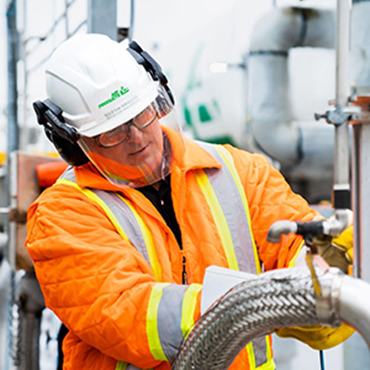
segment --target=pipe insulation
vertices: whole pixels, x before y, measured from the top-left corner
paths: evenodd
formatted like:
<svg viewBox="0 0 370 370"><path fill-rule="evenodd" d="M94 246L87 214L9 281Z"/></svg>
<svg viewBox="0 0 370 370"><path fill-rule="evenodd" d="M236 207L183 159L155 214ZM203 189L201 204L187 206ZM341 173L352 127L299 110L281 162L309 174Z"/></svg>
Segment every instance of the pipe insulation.
<svg viewBox="0 0 370 370"><path fill-rule="evenodd" d="M332 130L319 131L325 134L325 141L314 151L307 151L313 137L317 136L317 128L308 122L304 128L300 127L293 121L290 94L288 60L290 49L297 47L317 47L329 49L334 49L335 43L335 17L333 11L298 8L276 8L269 12L258 22L253 30L248 61L248 82L250 125L257 145L268 155L277 160L283 165L291 166L301 162L303 158L307 158L310 163L310 155L320 156L321 160L327 157L328 148L333 147L333 141ZM332 167L332 157L328 161Z"/></svg>
<svg viewBox="0 0 370 370"><path fill-rule="evenodd" d="M336 327L343 321L351 325L363 335L368 344L370 343L370 313L368 309L370 302L370 285L359 280L346 276L337 269L332 269L326 273L320 270L316 271L321 285L322 296L318 297L314 294L311 276L308 269L302 268L292 268L276 270L261 274L252 279L236 285L221 298L199 319L180 350L172 369L177 370L188 370L192 369L213 370L227 369L240 351L254 338L269 334L275 329L283 327L316 325L321 324Z"/></svg>

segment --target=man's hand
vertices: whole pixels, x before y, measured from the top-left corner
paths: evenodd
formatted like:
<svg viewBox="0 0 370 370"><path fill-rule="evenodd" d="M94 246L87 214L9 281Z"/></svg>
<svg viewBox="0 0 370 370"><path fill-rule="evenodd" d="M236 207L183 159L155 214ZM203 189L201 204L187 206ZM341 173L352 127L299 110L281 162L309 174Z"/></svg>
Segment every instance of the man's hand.
<svg viewBox="0 0 370 370"><path fill-rule="evenodd" d="M318 248L318 252L326 261L330 266L340 268L343 272L348 273L348 266L352 264L353 260L353 227L352 225L349 227L337 237L333 238L329 236L314 237L314 242Z"/></svg>

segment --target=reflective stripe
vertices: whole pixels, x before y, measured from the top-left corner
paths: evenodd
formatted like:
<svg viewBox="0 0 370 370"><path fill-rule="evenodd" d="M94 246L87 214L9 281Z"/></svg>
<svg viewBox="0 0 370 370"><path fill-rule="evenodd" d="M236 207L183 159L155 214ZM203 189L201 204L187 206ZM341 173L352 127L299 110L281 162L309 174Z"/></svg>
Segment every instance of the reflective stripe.
<svg viewBox="0 0 370 370"><path fill-rule="evenodd" d="M275 370L276 366L272 357L271 345L270 340L270 336L264 336L266 337L256 338L252 341L254 342L249 342L245 349L247 352L249 364L249 370ZM266 357L259 358L261 355L261 350L262 349L258 350L258 346L266 348Z"/></svg>
<svg viewBox="0 0 370 370"><path fill-rule="evenodd" d="M118 361L116 365L115 370L141 370L141 369L133 365L122 361ZM149 369L146 370L153 370L153 368Z"/></svg>
<svg viewBox="0 0 370 370"><path fill-rule="evenodd" d="M197 297L203 286L199 284L191 284L187 290L184 297L182 311L182 316L181 329L184 339L186 339L188 335L194 326L195 324L194 320L194 316L195 306L197 302Z"/></svg>
<svg viewBox="0 0 370 370"><path fill-rule="evenodd" d="M153 287L148 307L147 320L147 334L149 347L153 356L156 360L163 360L171 362L176 356L181 345L185 337L190 331L194 325L194 321L193 317L197 299L197 295L202 286L198 284L184 285L158 283Z"/></svg>
<svg viewBox="0 0 370 370"><path fill-rule="evenodd" d="M269 336L265 336L266 344L266 357L268 361L272 361L272 347L271 349L272 340L271 335L267 335Z"/></svg>
<svg viewBox="0 0 370 370"><path fill-rule="evenodd" d="M137 212L127 199L117 193L104 191L103 190L82 188L77 185L74 172L67 170L56 183L65 183L73 186L81 191L91 200L96 203L101 207L124 240L129 241L141 254L152 268L155 276L158 281L162 281L162 270L158 260L153 241L152 236L147 227Z"/></svg>
<svg viewBox="0 0 370 370"><path fill-rule="evenodd" d="M168 283L158 283L153 287L149 301L147 315L147 335L149 347L152 355L155 360L164 361L169 362L162 348L159 335L158 324L158 310L161 299L163 293L163 289L170 284Z"/></svg>
<svg viewBox="0 0 370 370"><path fill-rule="evenodd" d="M117 193L118 196L130 209L135 218L138 225L141 231L141 235L136 235L141 237L143 237L145 247L145 253L148 257L151 267L153 268L154 274L157 280L160 281L162 280L162 269L158 259L157 255L153 241L152 235L146 225L133 206L129 202L129 201ZM132 238L134 239L136 243L136 239Z"/></svg>
<svg viewBox="0 0 370 370"><path fill-rule="evenodd" d="M247 355L248 353L249 368L250 370L254 370L256 368L255 359L253 344L252 342L249 342L246 347Z"/></svg>
<svg viewBox="0 0 370 370"><path fill-rule="evenodd" d="M228 229L232 238L233 248L239 269L241 271L252 273L260 273L260 265L257 251L252 234L248 203L238 174L235 168L231 154L224 147L201 143L197 143L223 165L221 169L211 169L205 170L223 211L223 213L228 225Z"/></svg>
<svg viewBox="0 0 370 370"><path fill-rule="evenodd" d="M262 337L258 337L254 339L253 339L252 343L253 343L255 362L255 366L258 367L267 362L268 358L267 357L267 353L266 348L270 347L269 346L269 344L266 340L267 338L268 337L264 336ZM265 350L263 351L257 349L261 349L262 348Z"/></svg>
<svg viewBox="0 0 370 370"><path fill-rule="evenodd" d="M80 187L75 183L73 181L61 178L56 181L56 184L60 184L60 183L69 185L74 187L81 191L84 194L91 200L96 203L104 210L108 217L116 228L119 233L124 240L129 241L129 239L127 235L115 216L106 204L92 191L86 188L82 188Z"/></svg>
<svg viewBox="0 0 370 370"><path fill-rule="evenodd" d="M276 370L276 365L273 359L270 359L270 360L257 368L255 369L258 370Z"/></svg>
<svg viewBox="0 0 370 370"><path fill-rule="evenodd" d="M224 147L218 146L216 148L224 160L230 172L233 177L235 185L237 186L239 195L242 202L247 220L247 222L249 233L249 238L245 239L239 239L239 241L242 241L242 245L247 245L246 242L251 243L252 248L248 248L247 252L253 251L253 256L254 256L256 272L261 273L260 261L259 260L258 253L253 236L251 219L250 216L249 206L247 200L244 189L239 176L234 165L233 160L231 153L227 151ZM246 247L242 250L245 252ZM251 253L247 253L248 257Z"/></svg>
<svg viewBox="0 0 370 370"><path fill-rule="evenodd" d="M223 165L221 169L207 169L203 171L196 171L195 176L208 203L215 221L225 252L228 262L230 268L251 273L260 273L261 271L257 249L255 245L251 225L251 221L248 203L246 197L240 178L234 165L232 155L224 147L199 142L197 143ZM271 351L270 344L265 337L255 339L246 346L246 350L248 354L250 369L255 369L263 364L269 364L271 359ZM209 178L204 180L205 175ZM229 234L232 240L230 245L230 241ZM234 257L237 261L235 264Z"/></svg>
<svg viewBox="0 0 370 370"><path fill-rule="evenodd" d="M302 251L302 247L305 245L305 241L303 240L296 253L292 259L289 263L288 266L289 268L294 267L295 267L296 263L296 261L299 255Z"/></svg>
<svg viewBox="0 0 370 370"><path fill-rule="evenodd" d="M171 284L163 289L163 291L158 308L157 319L158 323L157 328L162 349L167 359L170 361L175 358L183 340L183 334L181 329L183 310L183 302L188 286L186 285Z"/></svg>
<svg viewBox="0 0 370 370"><path fill-rule="evenodd" d="M228 263L228 268L235 270L239 270L238 263L236 257L232 239L228 225L221 206L214 190L210 183L207 175L203 170L199 170L195 172L195 177L205 196L212 213L214 219L220 236L225 253ZM211 171L208 169L207 173Z"/></svg>
<svg viewBox="0 0 370 370"><path fill-rule="evenodd" d="M115 370L126 370L128 363L120 361L118 361L116 365Z"/></svg>

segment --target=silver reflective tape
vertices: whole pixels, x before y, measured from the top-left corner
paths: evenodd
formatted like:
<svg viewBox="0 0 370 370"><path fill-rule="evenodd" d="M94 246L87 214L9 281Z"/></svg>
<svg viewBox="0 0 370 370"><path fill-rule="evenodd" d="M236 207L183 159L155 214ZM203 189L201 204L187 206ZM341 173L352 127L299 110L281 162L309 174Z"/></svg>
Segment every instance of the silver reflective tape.
<svg viewBox="0 0 370 370"><path fill-rule="evenodd" d="M70 165L60 177L62 179L68 180L77 183L74 171L74 168L71 166Z"/></svg>
<svg viewBox="0 0 370 370"><path fill-rule="evenodd" d="M266 337L262 336L264 337L259 337L252 340L255 359L256 367L258 367L267 362L267 347L266 349L267 344Z"/></svg>
<svg viewBox="0 0 370 370"><path fill-rule="evenodd" d="M104 190L91 189L108 207L114 215L121 226L123 230L124 230L133 246L138 250L145 259L150 266L150 261L147 249L142 232L138 223L135 216L130 208L116 193L112 192L102 191Z"/></svg>
<svg viewBox="0 0 370 370"><path fill-rule="evenodd" d="M113 214L122 228L125 232L131 243L145 259L147 263L151 266L146 244L139 225L134 214L130 208L116 193L95 189L87 188L91 191L103 201ZM60 178L77 183L73 168L74 167L69 167L62 175Z"/></svg>
<svg viewBox="0 0 370 370"><path fill-rule="evenodd" d="M258 273L255 264L254 250L250 228L246 212L244 208L242 199L232 174L220 154L212 145L200 142L197 143L223 165L221 169L209 169L205 170L219 201L228 225L232 239L235 253L238 263L240 271L252 273Z"/></svg>
<svg viewBox="0 0 370 370"><path fill-rule="evenodd" d="M177 354L183 340L183 336L181 326L182 314L183 316L182 308L184 295L189 286L183 285L172 284L163 288L163 293L159 304L157 317L159 337L163 351L169 361L174 360Z"/></svg>

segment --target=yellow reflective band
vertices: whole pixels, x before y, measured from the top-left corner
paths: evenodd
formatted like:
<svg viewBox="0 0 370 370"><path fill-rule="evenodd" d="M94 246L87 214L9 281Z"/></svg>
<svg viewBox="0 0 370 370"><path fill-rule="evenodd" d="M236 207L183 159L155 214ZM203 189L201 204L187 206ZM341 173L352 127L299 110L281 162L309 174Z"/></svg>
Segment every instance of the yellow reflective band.
<svg viewBox="0 0 370 370"><path fill-rule="evenodd" d="M82 188L74 182L70 180L64 179L58 179L55 184L60 184L60 183L69 185L74 187L79 190L84 194L91 200L100 206L104 211L107 215L110 220L115 227L118 232L124 240L129 242L129 239L127 235L114 215L107 205L94 193L90 190L85 188Z"/></svg>
<svg viewBox="0 0 370 370"><path fill-rule="evenodd" d="M269 362L272 358L271 345L270 336L265 336L266 346L266 357Z"/></svg>
<svg viewBox="0 0 370 370"><path fill-rule="evenodd" d="M256 368L254 369L257 370L276 370L276 365L273 360L274 359L271 359L267 361L267 362Z"/></svg>
<svg viewBox="0 0 370 370"><path fill-rule="evenodd" d="M255 259L255 263L257 271L257 274L261 273L261 268L257 250L254 239L251 224L252 226L250 215L249 208L245 193L238 174L234 165L232 155L227 150L227 149L221 146L214 146L224 160L232 175L235 183L239 191L243 204L246 214L250 231L251 239L252 239L253 249Z"/></svg>
<svg viewBox="0 0 370 370"><path fill-rule="evenodd" d="M296 262L296 258L297 259L299 255L302 250L302 246L303 247L305 243L304 240L303 240L296 253L290 262L289 261L288 267L291 268L289 267L294 267Z"/></svg>
<svg viewBox="0 0 370 370"><path fill-rule="evenodd" d="M206 174L203 170L198 170L195 174L196 179L202 191L205 196L215 221L222 243L226 256L228 262L229 268L235 270L239 270L237 259L235 253L231 235L227 222L223 213L222 208L217 197L213 188Z"/></svg>
<svg viewBox="0 0 370 370"><path fill-rule="evenodd" d="M252 342L249 342L246 347L245 346L248 356L249 368L250 370L254 370L256 369L255 358L253 344Z"/></svg>
<svg viewBox="0 0 370 370"><path fill-rule="evenodd" d="M127 367L128 363L122 361L118 361L116 365L115 370L125 370Z"/></svg>
<svg viewBox="0 0 370 370"><path fill-rule="evenodd" d="M131 210L134 215L142 233L147 250L150 262L155 276L158 281L162 281L162 269L160 263L159 263L151 233L150 232L145 224L142 219L134 208L127 199L123 198L120 194L117 193L120 199L124 201Z"/></svg>
<svg viewBox="0 0 370 370"><path fill-rule="evenodd" d="M181 329L185 340L186 338L194 326L195 322L194 321L194 314L198 293L202 290L202 285L198 284L191 284L187 290L184 296L182 307L182 312Z"/></svg>
<svg viewBox="0 0 370 370"><path fill-rule="evenodd" d="M159 336L158 327L157 317L159 304L163 293L163 289L171 283L157 283L153 288L150 296L147 313L147 335L149 347L152 355L155 360L164 361L168 361L165 355L161 345Z"/></svg>

